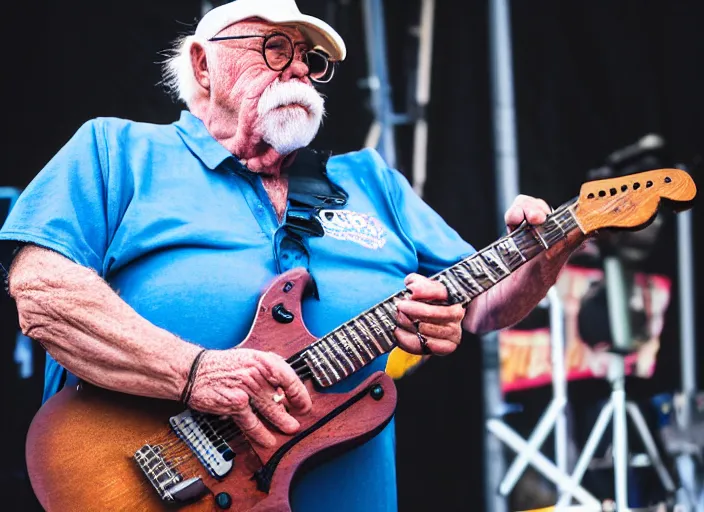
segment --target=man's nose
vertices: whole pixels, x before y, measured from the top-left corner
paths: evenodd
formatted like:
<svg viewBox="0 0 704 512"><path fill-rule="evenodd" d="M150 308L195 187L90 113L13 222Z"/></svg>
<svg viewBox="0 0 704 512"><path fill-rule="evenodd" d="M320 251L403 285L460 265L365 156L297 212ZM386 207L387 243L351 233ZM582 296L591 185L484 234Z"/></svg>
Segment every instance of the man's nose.
<svg viewBox="0 0 704 512"><path fill-rule="evenodd" d="M298 59L294 59L288 67L284 71L281 77L281 81L288 81L293 79L297 79L309 83L310 81L308 76L309 72L309 68L303 61Z"/></svg>

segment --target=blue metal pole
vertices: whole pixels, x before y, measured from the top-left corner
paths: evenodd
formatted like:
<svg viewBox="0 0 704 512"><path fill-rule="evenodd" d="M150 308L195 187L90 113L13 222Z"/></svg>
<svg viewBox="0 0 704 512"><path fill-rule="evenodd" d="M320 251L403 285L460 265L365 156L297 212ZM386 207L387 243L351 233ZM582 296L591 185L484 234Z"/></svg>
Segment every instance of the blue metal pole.
<svg viewBox="0 0 704 512"><path fill-rule="evenodd" d="M696 354L695 305L693 252L692 241L693 232L692 225L692 210L678 213L677 220L678 258L678 280L680 311L681 340L682 391L690 400L697 391Z"/></svg>
<svg viewBox="0 0 704 512"><path fill-rule="evenodd" d="M519 192L518 159L513 82L511 29L509 0L491 0L489 13L490 19L489 27L491 59L490 57L495 155L498 233L503 234L505 228L503 215Z"/></svg>
<svg viewBox="0 0 704 512"><path fill-rule="evenodd" d="M387 59L385 20L382 0L363 0L364 23L366 35L365 39L369 74L366 85L370 88L372 109L381 131L377 149L389 167L396 168L396 148L394 130L394 117L391 99L391 89L389 78Z"/></svg>
<svg viewBox="0 0 704 512"><path fill-rule="evenodd" d="M513 86L511 32L508 0L489 0L489 35L495 157L497 204L497 232L503 234L505 227L503 217L504 213L518 193L519 188ZM506 469L502 442L486 430L485 435L485 496L486 510L494 512L508 512L507 500L497 492ZM502 415L503 403L500 381L498 334L492 333L483 337L485 419L496 418Z"/></svg>

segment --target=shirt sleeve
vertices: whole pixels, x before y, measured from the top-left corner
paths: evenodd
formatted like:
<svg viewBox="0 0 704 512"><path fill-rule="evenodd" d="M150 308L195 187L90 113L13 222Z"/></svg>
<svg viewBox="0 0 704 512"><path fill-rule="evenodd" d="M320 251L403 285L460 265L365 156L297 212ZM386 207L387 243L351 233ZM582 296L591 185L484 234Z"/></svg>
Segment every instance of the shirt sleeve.
<svg viewBox="0 0 704 512"><path fill-rule="evenodd" d="M433 275L453 265L462 259L470 256L476 252L472 245L462 239L458 233L414 191L407 179L399 172L393 169L386 168L386 175L392 203L399 223L416 250L419 266L418 273L428 276Z"/></svg>
<svg viewBox="0 0 704 512"><path fill-rule="evenodd" d="M1 263L6 274L16 248L26 243L31 243L54 250L75 262L101 273L107 244L106 212L105 159L104 145L98 136L96 120L84 124L39 173L21 194L0 231L0 241L2 256Z"/></svg>

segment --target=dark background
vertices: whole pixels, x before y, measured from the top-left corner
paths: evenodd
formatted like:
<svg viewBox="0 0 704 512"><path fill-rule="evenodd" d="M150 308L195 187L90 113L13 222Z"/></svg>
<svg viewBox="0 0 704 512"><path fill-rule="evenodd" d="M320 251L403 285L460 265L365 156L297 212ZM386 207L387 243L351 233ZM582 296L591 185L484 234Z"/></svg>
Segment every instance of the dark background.
<svg viewBox="0 0 704 512"><path fill-rule="evenodd" d="M600 165L607 154L653 131L667 139L677 160L690 165L704 154L702 79L704 3L697 0L597 0L587 3L552 0L511 1L521 192L545 198L556 205L576 195L588 169ZM66 0L61 3L45 1L4 5L2 96L5 100L0 186L23 188L82 123L95 116L115 116L163 124L175 120L181 107L170 100L159 87L161 51L199 16L200 3L192 0L97 2ZM496 238L492 113L489 74L487 1L437 1L431 102L429 107L430 137L426 199L473 245L481 248ZM467 335L461 348L451 357L433 360L415 374L398 383L400 394L397 416L399 499L401 510L483 510L481 352L477 338ZM372 119L367 92L358 85L366 75L361 4L358 0L299 0L301 10L328 19L348 43L349 56L331 85L326 86L328 118L313 146L341 152L361 147ZM1 452L0 483L14 496L4 510L32 510L32 498L23 476L22 448L27 422L40 403L41 376L19 382L13 358L15 319L10 302L3 297L1 368L6 439ZM405 109L409 77L413 76L412 38L408 29L418 15L417 1L390 0L385 2L388 18L389 56L396 109ZM648 381L629 382L629 392L641 398L678 388L680 380L677 315L677 283L666 325L656 375ZM670 220L647 269L676 278L675 224ZM399 170L410 173L410 128L399 127ZM701 231L702 209L694 206L694 233ZM549 399L549 392L541 390L536 403ZM695 255L701 254L701 240L695 236ZM702 272L698 272L697 289L702 285ZM510 399L528 400L529 394ZM701 183L701 170L693 171Z"/></svg>

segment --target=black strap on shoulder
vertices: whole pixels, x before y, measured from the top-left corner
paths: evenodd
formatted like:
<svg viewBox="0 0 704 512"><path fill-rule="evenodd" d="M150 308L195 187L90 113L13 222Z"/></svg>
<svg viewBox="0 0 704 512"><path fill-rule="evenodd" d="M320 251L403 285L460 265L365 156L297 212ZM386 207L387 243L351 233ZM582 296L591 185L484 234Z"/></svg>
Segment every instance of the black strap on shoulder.
<svg viewBox="0 0 704 512"><path fill-rule="evenodd" d="M345 190L330 180L327 174L327 163L330 157L330 152L320 152L309 149L299 150L294 160L287 170L288 176L288 206L286 216L280 230L277 245L283 244L282 237L288 237L304 251L309 262L309 250L307 241L309 237L324 237L324 230L318 214L323 209L331 209L342 208L347 204L348 196ZM318 296L314 280L311 279L313 296ZM312 274L311 269L307 270Z"/></svg>
<svg viewBox="0 0 704 512"><path fill-rule="evenodd" d="M330 180L327 174L327 163L330 157L331 152L320 152L309 149L299 150L294 161L288 169L288 197L289 203L288 214L285 222L295 230L309 236L323 236L324 232L317 215L321 209L341 208L346 205L348 198L346 191Z"/></svg>

